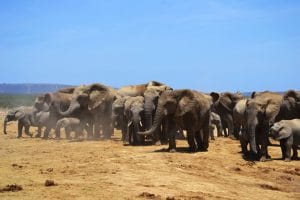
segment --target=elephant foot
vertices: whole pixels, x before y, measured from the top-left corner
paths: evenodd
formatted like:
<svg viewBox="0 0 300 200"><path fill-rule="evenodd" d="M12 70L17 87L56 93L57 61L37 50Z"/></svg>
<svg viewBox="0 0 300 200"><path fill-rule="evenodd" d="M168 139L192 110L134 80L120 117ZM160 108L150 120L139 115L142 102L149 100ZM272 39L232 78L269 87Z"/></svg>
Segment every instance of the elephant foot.
<svg viewBox="0 0 300 200"><path fill-rule="evenodd" d="M160 141L156 141L155 143L154 141L154 145L158 146L162 145Z"/></svg>
<svg viewBox="0 0 300 200"><path fill-rule="evenodd" d="M45 140L46 140L50 139L49 138L45 136L43 137L41 138Z"/></svg>
<svg viewBox="0 0 300 200"><path fill-rule="evenodd" d="M266 162L267 160L266 156L263 156L260 158L260 162Z"/></svg>
<svg viewBox="0 0 300 200"><path fill-rule="evenodd" d="M171 153L175 153L176 151L176 149L169 149L170 154Z"/></svg>
<svg viewBox="0 0 300 200"><path fill-rule="evenodd" d="M284 161L287 162L291 162L291 158L285 158Z"/></svg>
<svg viewBox="0 0 300 200"><path fill-rule="evenodd" d="M291 159L294 160L298 160L298 157L293 155Z"/></svg>
<svg viewBox="0 0 300 200"><path fill-rule="evenodd" d="M37 134L36 136L35 134L35 138L40 138L41 136L41 134Z"/></svg>
<svg viewBox="0 0 300 200"><path fill-rule="evenodd" d="M236 140L236 137L233 135L230 135L227 137L233 140Z"/></svg>
<svg viewBox="0 0 300 200"><path fill-rule="evenodd" d="M17 136L18 139L23 137L21 136Z"/></svg>

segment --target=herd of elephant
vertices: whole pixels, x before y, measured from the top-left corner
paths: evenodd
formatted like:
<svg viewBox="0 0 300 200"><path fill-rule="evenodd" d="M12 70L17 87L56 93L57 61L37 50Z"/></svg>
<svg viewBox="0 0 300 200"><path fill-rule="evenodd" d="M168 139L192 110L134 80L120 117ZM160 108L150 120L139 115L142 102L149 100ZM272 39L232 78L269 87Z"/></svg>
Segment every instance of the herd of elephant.
<svg viewBox="0 0 300 200"><path fill-rule="evenodd" d="M81 85L76 87L64 88L52 93L47 93L37 97L32 107L20 107L8 112L4 120L4 133L6 134L7 122L18 120L18 137L22 137L22 129L25 128L25 133L30 136L29 127L34 126L38 127L38 133L36 137L42 137L42 130L44 126L43 138L47 139L50 131L54 128L56 138L60 138L60 129L64 127L67 139L71 138L71 132L75 132L75 137L79 137L85 130L88 139L109 138L114 134L114 129L121 129L123 142L135 145L142 145L146 140L155 144L160 143L168 143L170 152L176 151L176 137L185 130L190 152L207 151L209 146L209 137L214 140L213 129L213 124L217 127L218 137L224 135L234 139L239 139L243 155L248 158L264 161L270 157L268 153L269 135L280 142L283 160L288 161L298 158L297 152L300 142L300 92L291 90L283 94L268 91L262 92L253 92L250 98L246 98L240 93L218 93L212 92L208 94L189 89L175 90L165 84L155 81L151 81L145 84L126 86L117 89L101 84ZM290 155L293 149L293 156Z"/></svg>

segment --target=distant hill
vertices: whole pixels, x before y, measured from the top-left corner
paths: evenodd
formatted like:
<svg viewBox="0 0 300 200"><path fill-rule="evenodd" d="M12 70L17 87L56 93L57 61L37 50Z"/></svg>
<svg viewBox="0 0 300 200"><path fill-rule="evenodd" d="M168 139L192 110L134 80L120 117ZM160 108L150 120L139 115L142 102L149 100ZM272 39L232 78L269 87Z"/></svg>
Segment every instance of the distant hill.
<svg viewBox="0 0 300 200"><path fill-rule="evenodd" d="M72 85L54 84L13 84L9 84L4 83L0 84L0 93L5 94L39 94L49 92L53 92L59 89L67 87L69 87Z"/></svg>

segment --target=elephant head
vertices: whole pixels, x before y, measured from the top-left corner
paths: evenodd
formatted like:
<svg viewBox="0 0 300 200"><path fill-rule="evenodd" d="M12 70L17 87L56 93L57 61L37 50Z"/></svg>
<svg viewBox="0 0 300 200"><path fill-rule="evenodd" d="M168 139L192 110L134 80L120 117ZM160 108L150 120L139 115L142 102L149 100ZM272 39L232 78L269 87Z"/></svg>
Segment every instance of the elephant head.
<svg viewBox="0 0 300 200"><path fill-rule="evenodd" d="M4 120L4 134L7 134L6 127L7 127L7 123L11 121L15 121L20 119L24 117L25 117L26 114L23 107L19 107L21 108L18 108L14 110L9 111L6 116Z"/></svg>
<svg viewBox="0 0 300 200"><path fill-rule="evenodd" d="M169 90L162 92L162 93L158 99L158 103L154 118L154 121L152 126L149 131L142 132L138 133L144 135L148 135L152 134L159 128L164 117L168 116L172 116L176 118L179 118L195 109L195 105L197 104L197 101L193 91L189 90L178 90L170 91Z"/></svg>
<svg viewBox="0 0 300 200"><path fill-rule="evenodd" d="M113 96L110 88L106 86L99 84L93 84L89 85L82 85L77 87L73 90L72 97L70 104L67 110L65 111L60 110L59 112L62 116L67 117L73 115L78 112L80 112L84 110L94 111L100 108L104 109L105 105L107 102L111 103L113 102L114 96Z"/></svg>
<svg viewBox="0 0 300 200"><path fill-rule="evenodd" d="M243 95L242 97L241 93L231 93L227 92L219 94L219 93L212 92L211 94L210 94L213 100L214 104L214 109L219 113L225 112L229 112L232 113L234 107L239 100L243 99Z"/></svg>
<svg viewBox="0 0 300 200"><path fill-rule="evenodd" d="M246 109L245 113L246 117L246 128L247 132L250 142L250 148L253 153L257 154L256 133L257 128L260 127L268 127L275 122L275 119L279 112L281 103L282 101L282 97L280 94L269 92L264 92L257 94L257 92L253 98L246 101ZM264 133L262 134L266 134L268 133Z"/></svg>
<svg viewBox="0 0 300 200"><path fill-rule="evenodd" d="M283 97L283 101L281 106L280 111L276 120L279 121L283 119L289 119L300 118L300 92L297 92L293 90L290 90L286 92Z"/></svg>
<svg viewBox="0 0 300 200"><path fill-rule="evenodd" d="M125 111L125 104L124 106L126 99L127 101L128 97L120 97L118 98L113 102L112 107L112 121L113 125L115 125L117 121L118 124L118 119L121 118L123 118ZM119 128L121 128L120 126Z"/></svg>
<svg viewBox="0 0 300 200"><path fill-rule="evenodd" d="M281 140L287 138L289 138L291 136L292 132L291 128L287 126L285 126L283 121L282 121L275 123L270 129L270 136L274 138L276 140Z"/></svg>

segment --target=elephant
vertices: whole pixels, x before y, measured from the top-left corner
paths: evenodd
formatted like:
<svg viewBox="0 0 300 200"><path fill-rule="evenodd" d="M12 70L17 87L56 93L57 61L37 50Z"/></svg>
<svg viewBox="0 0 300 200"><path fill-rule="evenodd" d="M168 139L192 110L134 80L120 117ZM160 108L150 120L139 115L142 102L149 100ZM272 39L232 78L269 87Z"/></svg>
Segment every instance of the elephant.
<svg viewBox="0 0 300 200"><path fill-rule="evenodd" d="M4 120L4 134L7 134L7 130L6 132L7 127L7 123L11 121L18 121L18 133L17 137L20 138L22 137L22 131L24 126L25 130L25 134L31 137L32 137L32 133L31 135L29 131L30 127L31 126L35 126L34 115L33 116L34 110L32 107L26 107L23 106L19 107L9 111L8 112Z"/></svg>
<svg viewBox="0 0 300 200"><path fill-rule="evenodd" d="M275 120L280 110L281 105L283 101L283 97L279 94L274 92L265 91L259 93L253 92L250 99L246 101L246 138L250 144L250 154L256 158L260 157L260 161L265 161L269 157L267 148L269 140L268 139L269 129L271 125L275 123ZM242 147L242 151L245 151L246 147ZM261 145L261 148L258 146Z"/></svg>
<svg viewBox="0 0 300 200"><path fill-rule="evenodd" d="M51 121L50 118L50 113L49 111L45 112L47 111L41 111L39 112L34 114L34 118L35 124L38 128L38 129L37 133L38 132L35 136L37 139L37 137L41 137L42 131L42 127L48 127L48 123Z"/></svg>
<svg viewBox="0 0 300 200"><path fill-rule="evenodd" d="M233 110L233 116L234 130L236 134L239 134L239 138L242 150L242 152L245 156L247 153L247 147L249 140L246 133L246 107L247 99L242 99L237 102Z"/></svg>
<svg viewBox="0 0 300 200"><path fill-rule="evenodd" d="M214 140L214 125L216 126L217 130L217 135L218 137L222 136L222 132L223 130L220 116L217 114L213 112L211 112L210 119L211 123L210 128L210 136L211 140Z"/></svg>
<svg viewBox="0 0 300 200"><path fill-rule="evenodd" d="M81 134L82 136L83 131L86 127L86 124L82 123L82 122L80 119L71 117L66 117L57 121L56 127L55 129L58 135L61 132L59 131L61 128L65 128L65 132L66 136L67 139L71 139L70 134L70 132L74 131L75 133L75 138L78 138Z"/></svg>
<svg viewBox="0 0 300 200"><path fill-rule="evenodd" d="M210 118L210 114L212 103L212 99L206 94L191 90L184 89L182 90L169 90L162 92L158 100L158 105L155 114L154 118L154 122L152 126L149 130L143 132L139 132L139 134L144 135L150 135L154 133L160 126L164 118L167 118L168 126L169 148L170 152L176 152L176 143L175 139L176 133L178 129L187 130L187 137L190 151L192 152L198 150L203 151L207 151L209 144L209 134ZM197 147L195 143L195 139L197 140Z"/></svg>
<svg viewBox="0 0 300 200"><path fill-rule="evenodd" d="M138 96L143 96L145 91L148 89L153 88L157 90L166 90L171 89L170 87L162 83L155 81L151 81L149 82L144 84L134 85L124 86L118 89L117 93L121 96L129 96L133 97Z"/></svg>
<svg viewBox="0 0 300 200"><path fill-rule="evenodd" d="M124 104L124 111L127 122L127 133L125 139L125 141L129 141L129 144L138 145L143 144L145 139L143 135L139 135L138 132L142 130L143 130L144 118L144 97L140 96L135 96L137 97L128 97Z"/></svg>
<svg viewBox="0 0 300 200"><path fill-rule="evenodd" d="M64 111L59 108L59 114L64 117L75 117L83 121L83 123L87 123L89 128L88 135L89 138L100 138L100 130L102 130L103 137L107 139L111 138L113 132L112 117L112 105L114 101L117 97L116 91L112 88L98 83L87 85L81 85L73 89L71 96L71 101L69 107Z"/></svg>
<svg viewBox="0 0 300 200"><path fill-rule="evenodd" d="M145 117L145 122L144 126L146 130L150 129L153 123L153 119L155 114L158 102L159 97L162 92L167 90L171 90L170 88L157 86L153 87L151 86L144 92L145 104L144 103ZM157 144L161 143L165 143L167 139L166 136L167 135L166 131L167 127L167 123L165 119L164 119L162 123L162 125L160 129L159 127L154 135L153 133L153 142Z"/></svg>
<svg viewBox="0 0 300 200"><path fill-rule="evenodd" d="M127 131L127 123L125 113L125 102L129 97L130 96L126 96L124 97L120 97L115 100L112 105L112 124L113 124L115 128L120 129L122 133L122 141L125 141L125 139Z"/></svg>
<svg viewBox="0 0 300 200"><path fill-rule="evenodd" d="M231 92L219 93L211 92L210 95L212 96L214 104L213 109L213 111L220 115L222 122L223 127L225 134L225 127L228 127L228 137L232 139L238 138L238 133L234 133L233 116L233 109L238 101L244 98L240 93L229 93Z"/></svg>
<svg viewBox="0 0 300 200"><path fill-rule="evenodd" d="M34 108L34 113L36 114L42 111L45 112L49 112L49 117L46 124L46 128L44 132L43 139L47 139L51 130L51 129L55 129L57 121L63 117L59 112L62 110L66 110L69 106L72 98L72 93L75 89L76 88L72 87L70 88L65 88L53 93L46 93L39 96L35 99ZM40 133L38 133L38 136L40 136Z"/></svg>
<svg viewBox="0 0 300 200"><path fill-rule="evenodd" d="M288 120L289 119L300 118L300 92L294 91L295 90L290 90L286 92L285 92L283 96L283 99L282 104L281 104L279 113L276 118L276 121L279 121L284 119Z"/></svg>
<svg viewBox="0 0 300 200"><path fill-rule="evenodd" d="M270 129L270 136L274 138L275 140L279 140L282 152L282 158L286 161L291 161L291 159L292 159L296 160L298 156L297 149L298 149L298 145L300 145L300 119L295 119L291 120L282 120L278 122L275 123ZM293 149L293 156L291 157L291 149Z"/></svg>

